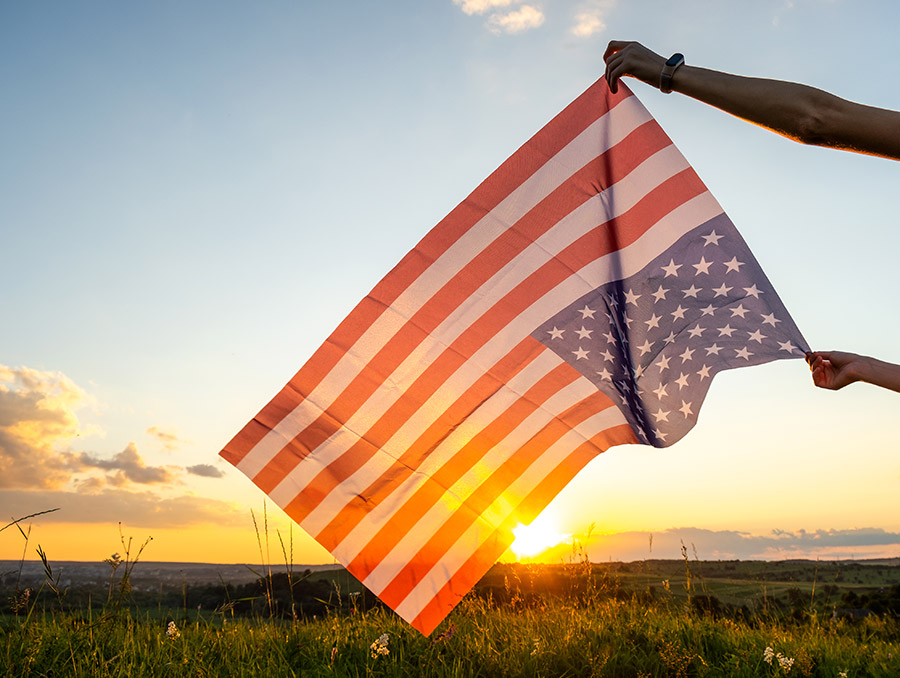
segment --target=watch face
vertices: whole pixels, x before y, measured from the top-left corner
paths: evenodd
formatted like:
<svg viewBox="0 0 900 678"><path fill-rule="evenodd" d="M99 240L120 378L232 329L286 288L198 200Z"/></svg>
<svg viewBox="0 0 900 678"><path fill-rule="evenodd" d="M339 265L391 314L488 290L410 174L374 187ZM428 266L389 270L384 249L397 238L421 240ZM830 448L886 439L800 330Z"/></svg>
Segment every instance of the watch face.
<svg viewBox="0 0 900 678"><path fill-rule="evenodd" d="M674 53L666 62L666 66L673 67L680 64L684 61L684 56L679 53Z"/></svg>

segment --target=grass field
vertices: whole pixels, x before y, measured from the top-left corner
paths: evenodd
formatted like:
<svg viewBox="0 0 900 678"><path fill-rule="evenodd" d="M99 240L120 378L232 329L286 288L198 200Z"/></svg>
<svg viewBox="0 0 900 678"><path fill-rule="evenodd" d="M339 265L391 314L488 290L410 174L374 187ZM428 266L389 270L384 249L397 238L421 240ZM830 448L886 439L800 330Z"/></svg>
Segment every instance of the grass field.
<svg viewBox="0 0 900 678"><path fill-rule="evenodd" d="M238 615L233 601L211 609L176 606L137 606L129 594L125 565L112 569L112 587L92 605L67 605L66 592L52 589L52 565L46 585L0 619L5 646L0 649L0 661L10 676L617 676L629 677L748 676L900 676L900 624L892 613L856 618L837 615L847 585L876 592L896 577L896 568L867 565L809 563L715 563L684 560L602 565L577 562L557 566L497 565L428 639L349 583L332 595L322 615L293 618L278 604L271 580L259 581L262 606ZM866 584L848 583L829 594L822 593L828 579L849 579L865 578Z"/></svg>
<svg viewBox="0 0 900 678"><path fill-rule="evenodd" d="M59 571L38 546L43 573L39 581L25 582L18 571L0 573L0 668L8 676L260 676L436 676L459 677L529 676L690 677L807 676L843 678L900 676L900 564L891 561L831 562L702 561L689 558L685 547L682 560L592 564L576 548L568 562L555 565L496 564L428 639L381 605L344 571L296 572L287 554L281 569L265 563L255 582L138 591L133 584L142 549L120 535L123 557L117 553L104 561L109 580L90 588L61 586ZM263 557L266 532L257 531ZM27 547L30 533L19 529Z"/></svg>

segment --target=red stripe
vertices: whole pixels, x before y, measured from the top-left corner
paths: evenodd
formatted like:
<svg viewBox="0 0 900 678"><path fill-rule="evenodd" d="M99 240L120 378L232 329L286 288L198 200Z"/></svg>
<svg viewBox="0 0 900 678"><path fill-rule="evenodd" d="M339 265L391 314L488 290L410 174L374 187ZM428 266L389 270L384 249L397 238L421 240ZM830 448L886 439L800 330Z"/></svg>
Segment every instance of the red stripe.
<svg viewBox="0 0 900 678"><path fill-rule="evenodd" d="M311 392L334 367L348 348L354 345L386 308L435 261L485 215L492 210L514 190L595 121L632 94L624 87L617 95L611 94L601 78L539 131L474 190L471 194L424 237L348 316L285 387L225 448L221 455L235 465L289 412Z"/></svg>
<svg viewBox="0 0 900 678"><path fill-rule="evenodd" d="M621 425L602 432L577 448L540 482L519 506L473 553L469 558L431 600L424 607L410 624L425 635L429 635L463 597L509 547L513 540L512 530L517 523L530 524L550 502L590 460L610 447L622 444L634 444L639 442L628 425Z"/></svg>

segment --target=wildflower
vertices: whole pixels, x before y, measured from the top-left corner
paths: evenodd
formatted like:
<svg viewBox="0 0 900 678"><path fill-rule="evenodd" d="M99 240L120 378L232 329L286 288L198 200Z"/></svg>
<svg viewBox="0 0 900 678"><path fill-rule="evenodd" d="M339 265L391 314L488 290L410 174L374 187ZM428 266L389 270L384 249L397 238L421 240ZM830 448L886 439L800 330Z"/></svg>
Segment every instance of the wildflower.
<svg viewBox="0 0 900 678"><path fill-rule="evenodd" d="M764 651L763 656L764 661L771 665L773 659L775 655L773 648L771 646L767 646Z"/></svg>
<svg viewBox="0 0 900 678"><path fill-rule="evenodd" d="M794 659L786 656L779 652L776 657L780 666L786 673L790 671L794 662Z"/></svg>
<svg viewBox="0 0 900 678"><path fill-rule="evenodd" d="M389 641L389 634L384 633L370 645L371 654L374 659L381 655L388 655L389 651L388 647Z"/></svg>
<svg viewBox="0 0 900 678"><path fill-rule="evenodd" d="M167 626L166 633L167 637L173 640L179 638L181 634L179 630L178 630L174 621L169 621Z"/></svg>
<svg viewBox="0 0 900 678"><path fill-rule="evenodd" d="M848 671L847 670L839 672L839 678L847 678L848 676Z"/></svg>
<svg viewBox="0 0 900 678"><path fill-rule="evenodd" d="M531 653L530 652L531 656L535 656L539 652L540 648L540 638L533 638L533 649Z"/></svg>

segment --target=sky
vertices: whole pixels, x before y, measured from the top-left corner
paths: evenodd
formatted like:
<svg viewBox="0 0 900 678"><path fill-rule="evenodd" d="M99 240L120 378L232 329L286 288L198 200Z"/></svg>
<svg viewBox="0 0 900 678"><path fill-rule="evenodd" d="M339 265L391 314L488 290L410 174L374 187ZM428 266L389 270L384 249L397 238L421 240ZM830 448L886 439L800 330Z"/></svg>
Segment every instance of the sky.
<svg viewBox="0 0 900 678"><path fill-rule="evenodd" d="M399 0L393 2L1 3L0 11L0 525L34 512L60 510L24 521L28 544L16 529L0 531L0 559L33 558L39 543L52 560L101 560L124 549L119 536L149 543L144 560L250 562L261 558L253 520L271 535L269 558L281 559L280 534L295 563L328 563L333 559L217 453L283 386L358 302L428 231L524 142L602 74L602 54L610 39L637 39L660 53L683 52L688 64L809 84L870 105L900 110L900 67L894 49L900 5L889 1L763 0L756 2L621 0ZM565 539L541 559L565 558L573 540L596 560L679 557L682 542L701 558L900 557L900 435L893 424L900 396L859 383L836 393L813 388L804 362L794 360L718 375L694 431L672 448L615 447L592 461L540 518ZM802 146L694 101L632 81L630 85L684 154L740 230L812 347L849 350L900 362L899 319L891 303L899 244L896 203L900 165L894 161Z"/></svg>

